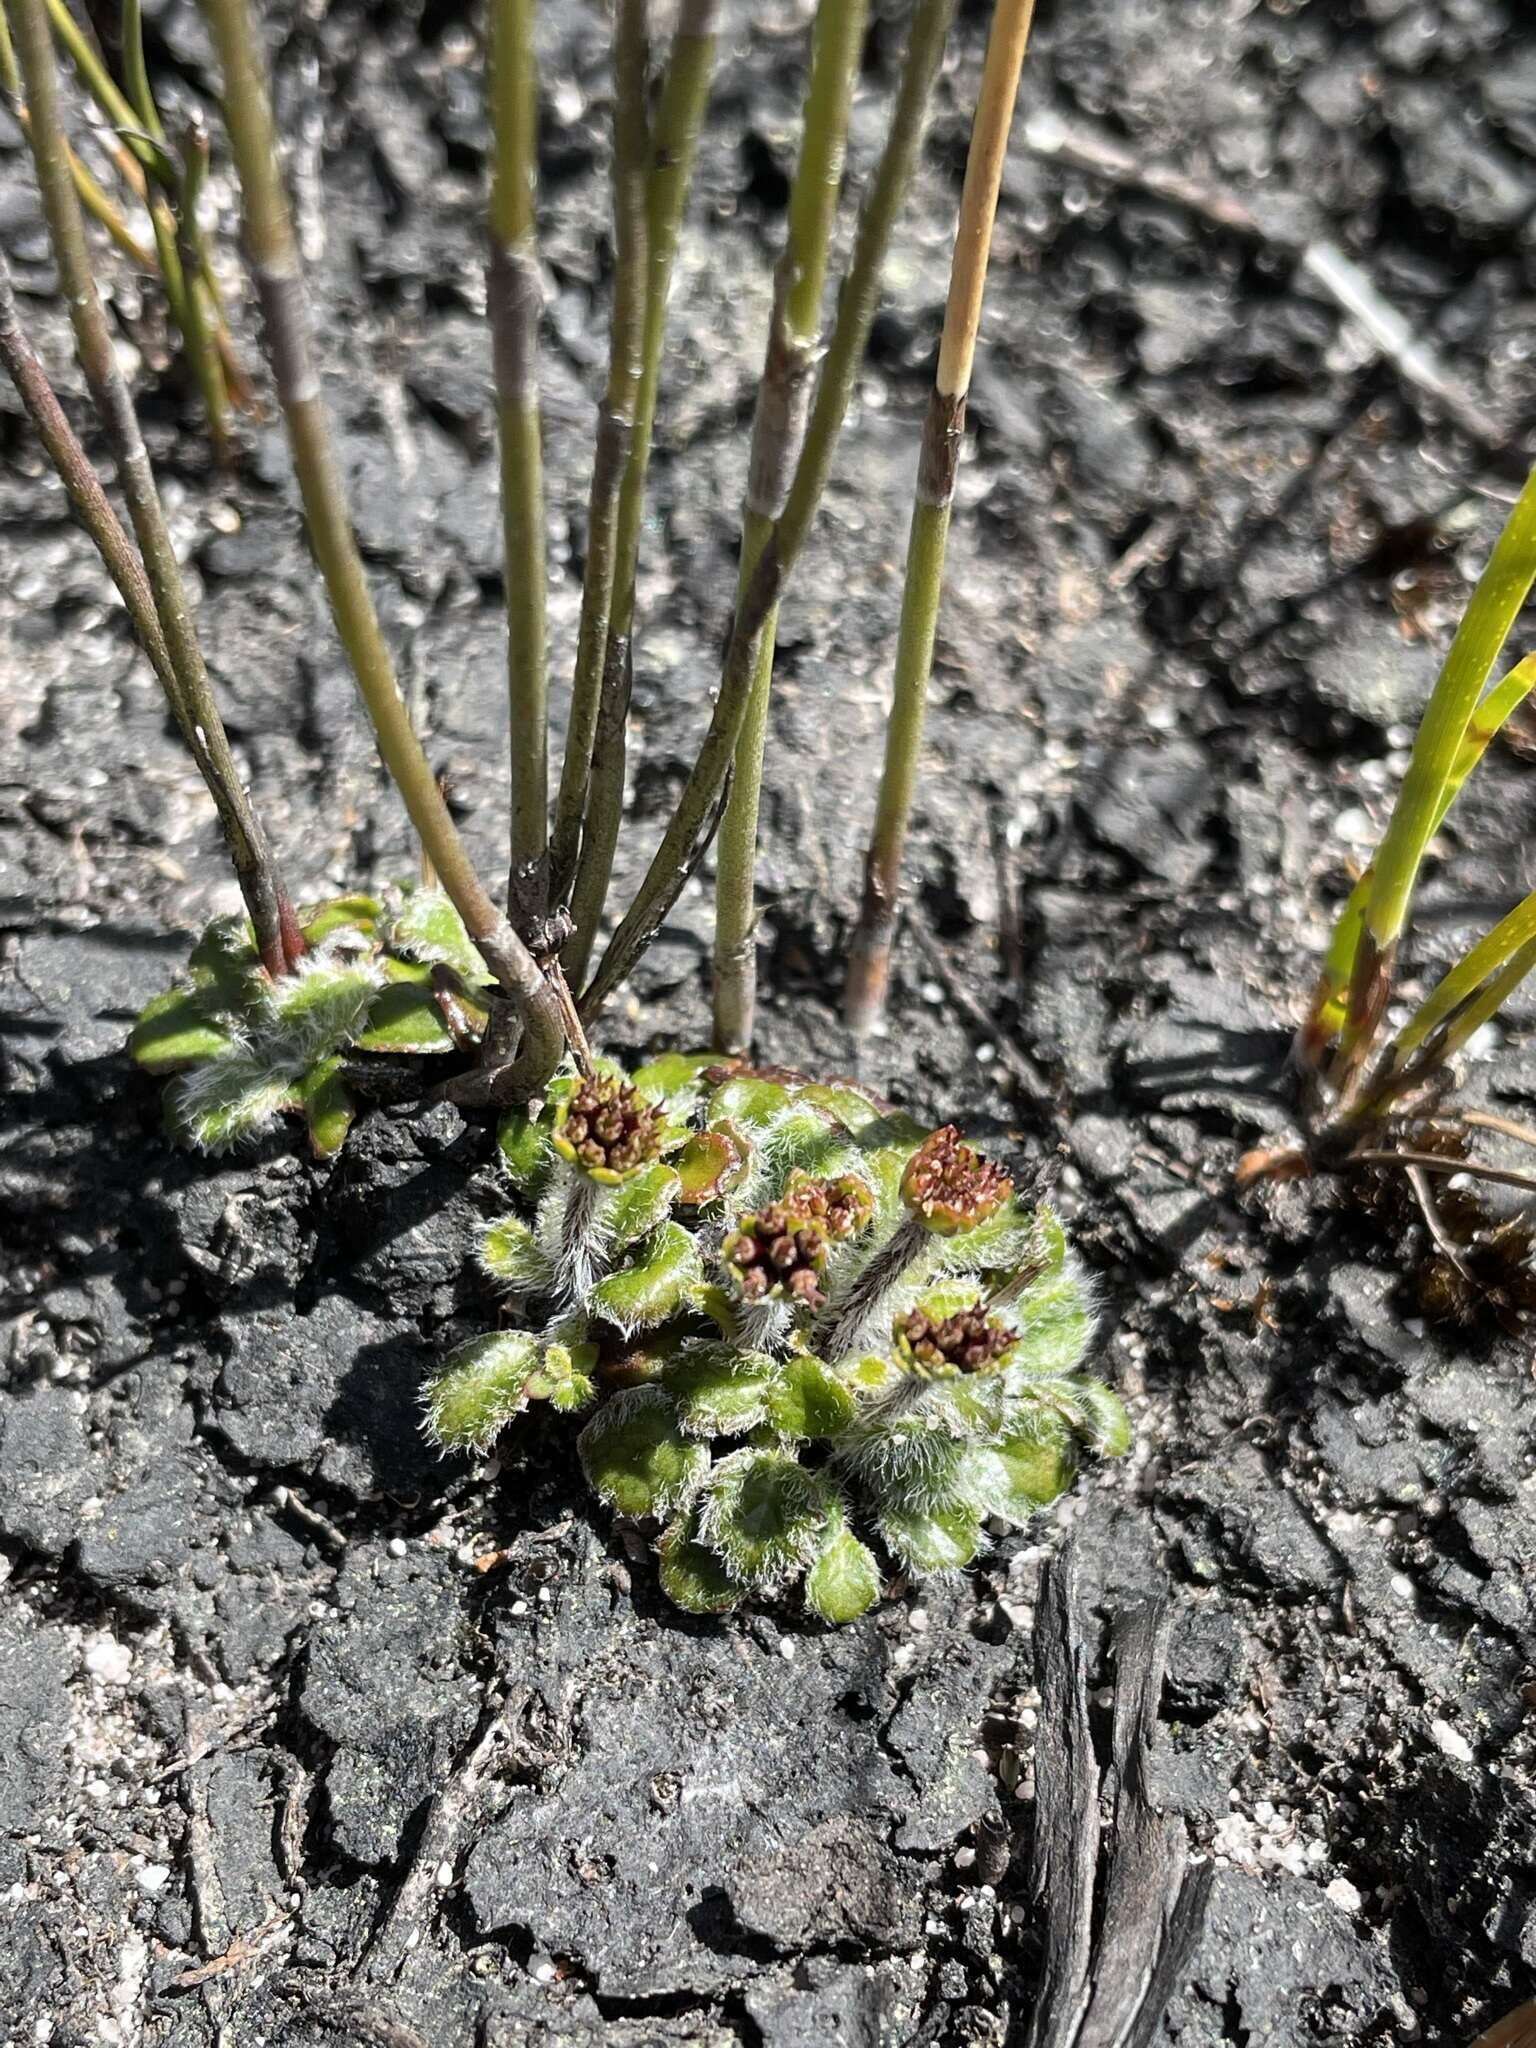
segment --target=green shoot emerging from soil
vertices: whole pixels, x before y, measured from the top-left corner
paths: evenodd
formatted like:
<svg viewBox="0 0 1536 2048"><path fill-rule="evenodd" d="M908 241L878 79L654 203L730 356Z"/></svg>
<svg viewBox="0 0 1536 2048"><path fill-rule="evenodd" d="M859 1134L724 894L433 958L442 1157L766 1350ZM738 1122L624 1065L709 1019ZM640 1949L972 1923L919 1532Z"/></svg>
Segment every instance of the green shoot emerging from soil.
<svg viewBox="0 0 1536 2048"><path fill-rule="evenodd" d="M1455 962L1404 1019L1392 1015L1402 948L1415 892L1430 845L1490 743L1536 685L1536 655L1526 655L1490 686L1489 678L1536 580L1536 470L1516 501L1467 605L1428 704L1383 840L1341 910L1297 1043L1297 1059L1307 1085L1305 1145L1259 1148L1242 1159L1239 1180L1295 1177L1321 1171L1385 1170L1404 1177L1433 1245L1431 1289L1436 1306L1455 1312L1482 1289L1515 1314L1531 1307L1530 1230L1497 1217L1470 1189L1439 1190L1454 1175L1536 1191L1536 1176L1484 1163L1470 1152L1469 1130L1481 1126L1536 1147L1536 1133L1509 1119L1439 1107L1451 1081L1450 1062L1507 1001L1536 963L1536 891L1528 895Z"/></svg>
<svg viewBox="0 0 1536 2048"><path fill-rule="evenodd" d="M486 1453L534 1402L583 1419L578 1448L589 1483L616 1515L657 1528L662 1586L679 1606L706 1614L801 1583L806 1607L826 1621L849 1621L878 1599L884 1574L868 1535L909 1573L962 1568L978 1554L989 1518L1022 1524L1070 1485L1082 1455L1123 1453L1130 1431L1118 1397L1081 1370L1093 1334L1089 1293L1052 1210L1021 1203L1010 1178L947 1127L930 1133L854 1088L674 1054L626 1076L614 1066L556 1078L538 1115L510 1114L501 1126L501 1157L517 1205L484 1231L481 1263L508 1298L505 1325L458 1348L426 1388L426 1432L440 1448Z"/></svg>

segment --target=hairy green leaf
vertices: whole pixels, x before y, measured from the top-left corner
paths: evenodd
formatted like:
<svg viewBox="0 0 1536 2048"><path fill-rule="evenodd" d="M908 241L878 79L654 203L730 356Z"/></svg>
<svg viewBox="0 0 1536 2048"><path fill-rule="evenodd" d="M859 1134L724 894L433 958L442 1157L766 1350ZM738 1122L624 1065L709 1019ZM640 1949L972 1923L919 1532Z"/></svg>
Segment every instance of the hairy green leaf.
<svg viewBox="0 0 1536 2048"><path fill-rule="evenodd" d="M786 1437L802 1440L832 1438L846 1428L855 1413L855 1398L848 1388L818 1358L796 1353L787 1360L768 1395L767 1415L774 1427Z"/></svg>
<svg viewBox="0 0 1536 2048"><path fill-rule="evenodd" d="M698 1251L692 1237L677 1223L667 1222L642 1244L635 1262L612 1273L592 1287L591 1308L627 1335L658 1326L677 1312L702 1273Z"/></svg>
<svg viewBox="0 0 1536 2048"><path fill-rule="evenodd" d="M840 1517L835 1517L805 1577L805 1603L821 1619L831 1624L847 1623L867 1611L881 1595L881 1577L875 1555L846 1525Z"/></svg>
<svg viewBox="0 0 1536 2048"><path fill-rule="evenodd" d="M172 989L151 999L143 1008L129 1036L128 1051L137 1064L153 1075L166 1075L227 1052L232 1042L229 1033L209 1018L204 1000L194 991Z"/></svg>
<svg viewBox="0 0 1536 2048"><path fill-rule="evenodd" d="M926 1515L887 1510L880 1515L880 1530L889 1548L909 1569L921 1573L934 1573L963 1568L975 1558L980 1542L979 1516L969 1507L954 1505Z"/></svg>
<svg viewBox="0 0 1536 2048"><path fill-rule="evenodd" d="M758 1353L744 1352L724 1343L698 1343L685 1346L664 1370L661 1382L676 1401L682 1427L692 1434L703 1436L740 1434L756 1425L765 1415L767 1391L775 1375L774 1361Z"/></svg>
<svg viewBox="0 0 1536 2048"><path fill-rule="evenodd" d="M723 1558L731 1574L748 1585L761 1588L775 1585L809 1561L833 1502L826 1482L800 1465L795 1456L776 1450L748 1448L731 1454L715 1467L699 1506L698 1528L701 1540Z"/></svg>
<svg viewBox="0 0 1536 2048"><path fill-rule="evenodd" d="M427 1385L425 1396L427 1434L440 1448L487 1452L506 1423L526 1405L528 1381L538 1363L538 1342L525 1333L488 1334L469 1341L452 1354L438 1374Z"/></svg>
<svg viewBox="0 0 1536 2048"><path fill-rule="evenodd" d="M721 1559L697 1539L695 1511L669 1524L657 1543L662 1588L673 1603L687 1612L703 1615L724 1613L739 1604L743 1589L730 1575Z"/></svg>
<svg viewBox="0 0 1536 2048"><path fill-rule="evenodd" d="M655 1231L668 1216L679 1187L679 1175L659 1159L629 1175L615 1187L604 1205L602 1216L603 1228L615 1250L625 1248Z"/></svg>
<svg viewBox="0 0 1536 2048"><path fill-rule="evenodd" d="M616 1512L631 1518L667 1514L691 1497L709 1469L709 1453L702 1444L685 1439L678 1427L675 1406L659 1386L641 1386L622 1391L601 1407L581 1432L577 1446L589 1484Z"/></svg>

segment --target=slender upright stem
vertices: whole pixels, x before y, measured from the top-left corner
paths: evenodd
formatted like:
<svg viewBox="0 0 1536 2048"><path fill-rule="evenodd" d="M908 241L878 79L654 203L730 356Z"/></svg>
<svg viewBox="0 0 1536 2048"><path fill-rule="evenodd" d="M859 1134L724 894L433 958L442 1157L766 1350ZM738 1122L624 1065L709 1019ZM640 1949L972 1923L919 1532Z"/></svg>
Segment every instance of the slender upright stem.
<svg viewBox="0 0 1536 2048"><path fill-rule="evenodd" d="M773 525L736 611L710 726L660 845L581 1002L582 1017L590 1022L659 929L709 840L748 705L765 625L811 529L826 482L877 304L885 257L921 144L929 101L956 0L916 0L887 141L863 207L799 458L781 516Z"/></svg>
<svg viewBox="0 0 1536 2048"><path fill-rule="evenodd" d="M192 622L177 561L138 424L96 287L61 123L57 71L44 0L15 0L16 43L30 111L29 138L61 285L73 326L80 365L109 438L148 582L174 688L166 687L171 706L215 803L250 914L258 950L270 974L280 974L302 954L303 942L259 823L233 761Z"/></svg>
<svg viewBox="0 0 1536 2048"><path fill-rule="evenodd" d="M873 836L866 860L863 904L850 955L845 1000L847 1022L855 1035L866 1035L884 1012L899 895L901 864L918 772L953 498L999 190L1035 0L999 0L989 38L964 181L935 386L930 398L919 459L896 657L893 699Z"/></svg>
<svg viewBox="0 0 1536 2048"><path fill-rule="evenodd" d="M765 362L755 411L743 522L738 602L775 521L780 515L804 435L829 249L840 194L849 111L864 38L867 0L820 0L814 26L801 148L789 203L786 245L777 270ZM761 784L772 677L777 606L765 621L747 711L737 747L718 841L714 957L714 1044L733 1055L749 1049L753 1033L756 987L754 883Z"/></svg>
<svg viewBox="0 0 1536 2048"><path fill-rule="evenodd" d="M562 903L574 878L587 799L616 573L620 494L630 455L640 380L646 304L646 189L649 134L646 101L648 48L646 0L618 0L614 40L615 96L613 162L614 279L607 386L597 417L589 508L585 569L571 711L561 772L551 853L551 901Z"/></svg>
<svg viewBox="0 0 1536 2048"><path fill-rule="evenodd" d="M1352 965L1346 1016L1333 1078L1340 1097L1346 1103L1374 1045L1391 994L1396 953L1426 849L1437 825L1442 793L1455 768L1458 751L1493 664L1536 578L1536 473L1533 469L1498 539L1464 613L1421 722L1407 772L1374 863L1374 880Z"/></svg>
<svg viewBox="0 0 1536 2048"><path fill-rule="evenodd" d="M341 639L376 734L380 753L446 892L525 1028L524 1060L535 1054L519 1083L535 1089L554 1067L563 1042L555 996L530 953L476 876L406 709L376 614L350 520L312 357L302 275L278 159L265 62L245 0L204 0L204 10L223 74L226 120L243 199L247 254L264 319L266 343L300 488L310 542L323 576Z"/></svg>
<svg viewBox="0 0 1536 2048"><path fill-rule="evenodd" d="M524 931L542 917L547 886L548 780L546 581L541 423L538 387L538 334L542 294L535 242L534 199L537 166L538 112L533 32L535 0L491 0L489 90L493 135L493 166L488 218L487 298L493 345L500 455L510 732L509 910Z"/></svg>
<svg viewBox="0 0 1536 2048"><path fill-rule="evenodd" d="M176 212L177 252L183 283L183 339L204 408L215 461L222 467L230 467L233 459L228 422L228 404L224 375L213 336L209 305L202 276L197 231L197 212L209 162L209 138L200 117L188 123L182 145L183 174Z"/></svg>
<svg viewBox="0 0 1536 2048"><path fill-rule="evenodd" d="M719 0L681 0L665 80L650 139L645 222L646 277L640 372L634 399L634 426L618 505L613 595L603 666L603 693L595 728L581 852L571 903L576 928L562 955L571 981L577 984L586 972L610 884L623 804L635 591L648 466L652 443L671 280L681 220L690 184L713 68Z"/></svg>
<svg viewBox="0 0 1536 2048"><path fill-rule="evenodd" d="M1336 921L1327 956L1297 1042L1297 1054L1305 1068L1316 1069L1325 1050L1342 1028L1354 961L1375 881L1376 867L1373 861L1360 876ZM1437 834L1466 781L1496 734L1536 686L1536 655L1526 655L1474 706L1450 773L1437 800L1430 840Z"/></svg>

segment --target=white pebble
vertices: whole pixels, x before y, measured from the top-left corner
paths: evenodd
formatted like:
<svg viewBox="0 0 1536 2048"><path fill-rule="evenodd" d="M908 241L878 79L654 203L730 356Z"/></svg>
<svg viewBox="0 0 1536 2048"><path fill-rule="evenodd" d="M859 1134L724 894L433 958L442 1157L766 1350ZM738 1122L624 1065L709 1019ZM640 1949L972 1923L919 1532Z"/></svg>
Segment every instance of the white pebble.
<svg viewBox="0 0 1536 2048"><path fill-rule="evenodd" d="M451 1861L444 1860L438 1865L434 1875L434 1879L437 1889L446 1889L452 1885L454 1878L454 1867Z"/></svg>
<svg viewBox="0 0 1536 2048"><path fill-rule="evenodd" d="M930 1626L930 1618L928 1612L921 1608L915 1608L908 1614L908 1625L911 1631L918 1634L926 1633Z"/></svg>
<svg viewBox="0 0 1536 2048"><path fill-rule="evenodd" d="M169 1866L158 1863L151 1863L146 1865L136 1873L135 1881L139 1889L147 1895L156 1896L163 1890L169 1880L171 1873Z"/></svg>
<svg viewBox="0 0 1536 2048"><path fill-rule="evenodd" d="M794 1641L788 1637L781 1637L777 1645L778 1653L783 1660L790 1661L795 1657L796 1649Z"/></svg>
<svg viewBox="0 0 1536 2048"><path fill-rule="evenodd" d="M1326 1887L1325 1896L1343 1911L1353 1914L1361 1909L1362 1899L1358 1889L1348 1880L1342 1877L1334 1880Z"/></svg>
<svg viewBox="0 0 1536 2048"><path fill-rule="evenodd" d="M1353 806L1341 813L1335 821L1333 829L1336 837L1349 846L1362 847L1372 845L1377 835L1377 829L1369 813L1363 807Z"/></svg>
<svg viewBox="0 0 1536 2048"><path fill-rule="evenodd" d="M132 1654L128 1647L103 1632L88 1639L84 1655L84 1661L86 1672L106 1684L122 1685L127 1683L132 1668Z"/></svg>
<svg viewBox="0 0 1536 2048"><path fill-rule="evenodd" d="M1393 1576L1390 1582L1391 1591L1400 1600L1410 1600L1413 1596L1413 1590L1412 1583L1406 1576L1398 1574Z"/></svg>
<svg viewBox="0 0 1536 2048"><path fill-rule="evenodd" d="M973 1846L962 1846L955 1852L954 1859L955 1868L964 1870L972 1868L976 1861L976 1852Z"/></svg>
<svg viewBox="0 0 1536 2048"><path fill-rule="evenodd" d="M1446 1755L1458 1761L1469 1764L1474 1761L1474 1752L1465 1737L1451 1724L1443 1719L1436 1719L1431 1723L1430 1734L1437 1747Z"/></svg>
<svg viewBox="0 0 1536 2048"><path fill-rule="evenodd" d="M388 1554L394 1558L402 1558L407 1555L407 1545L404 1539L396 1537L389 1540L387 1547Z"/></svg>

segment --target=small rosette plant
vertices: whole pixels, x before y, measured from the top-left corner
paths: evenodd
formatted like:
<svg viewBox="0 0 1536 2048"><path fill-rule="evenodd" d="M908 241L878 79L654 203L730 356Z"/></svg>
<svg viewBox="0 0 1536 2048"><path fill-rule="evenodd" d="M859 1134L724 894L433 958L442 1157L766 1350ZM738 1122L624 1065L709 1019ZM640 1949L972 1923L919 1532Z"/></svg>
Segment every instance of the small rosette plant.
<svg viewBox="0 0 1536 2048"><path fill-rule="evenodd" d="M299 914L304 951L294 971L274 980L262 966L248 921L237 916L214 919L191 953L186 982L150 1000L134 1025L128 1047L137 1064L152 1074L167 1076L166 1117L171 1133L195 1149L219 1153L262 1135L285 1112L303 1116L316 1157L333 1157L344 1141L357 1109L348 1065L373 1054L423 1056L469 1050L485 1026L484 992L492 980L448 897L436 888L404 888L388 903L362 894L331 899Z"/></svg>
<svg viewBox="0 0 1536 2048"><path fill-rule="evenodd" d="M656 1527L662 1587L685 1610L711 1614L800 1585L807 1608L827 1622L849 1621L876 1602L886 1573L871 1539L915 1575L964 1567L979 1553L989 1520L1021 1525L1070 1485L1083 1455L1123 1453L1130 1433L1119 1398L1080 1369L1093 1336L1089 1293L1053 1211L1021 1203L1008 1176L948 1127L930 1133L852 1087L674 1055L627 1075L612 1065L556 1079L537 1114L511 1113L500 1128L500 1154L518 1206L486 1227L480 1261L507 1296L507 1327L456 1350L426 1388L426 1431L439 1448L485 1452L532 1402L586 1416L577 1444L588 1482L616 1515Z"/></svg>

